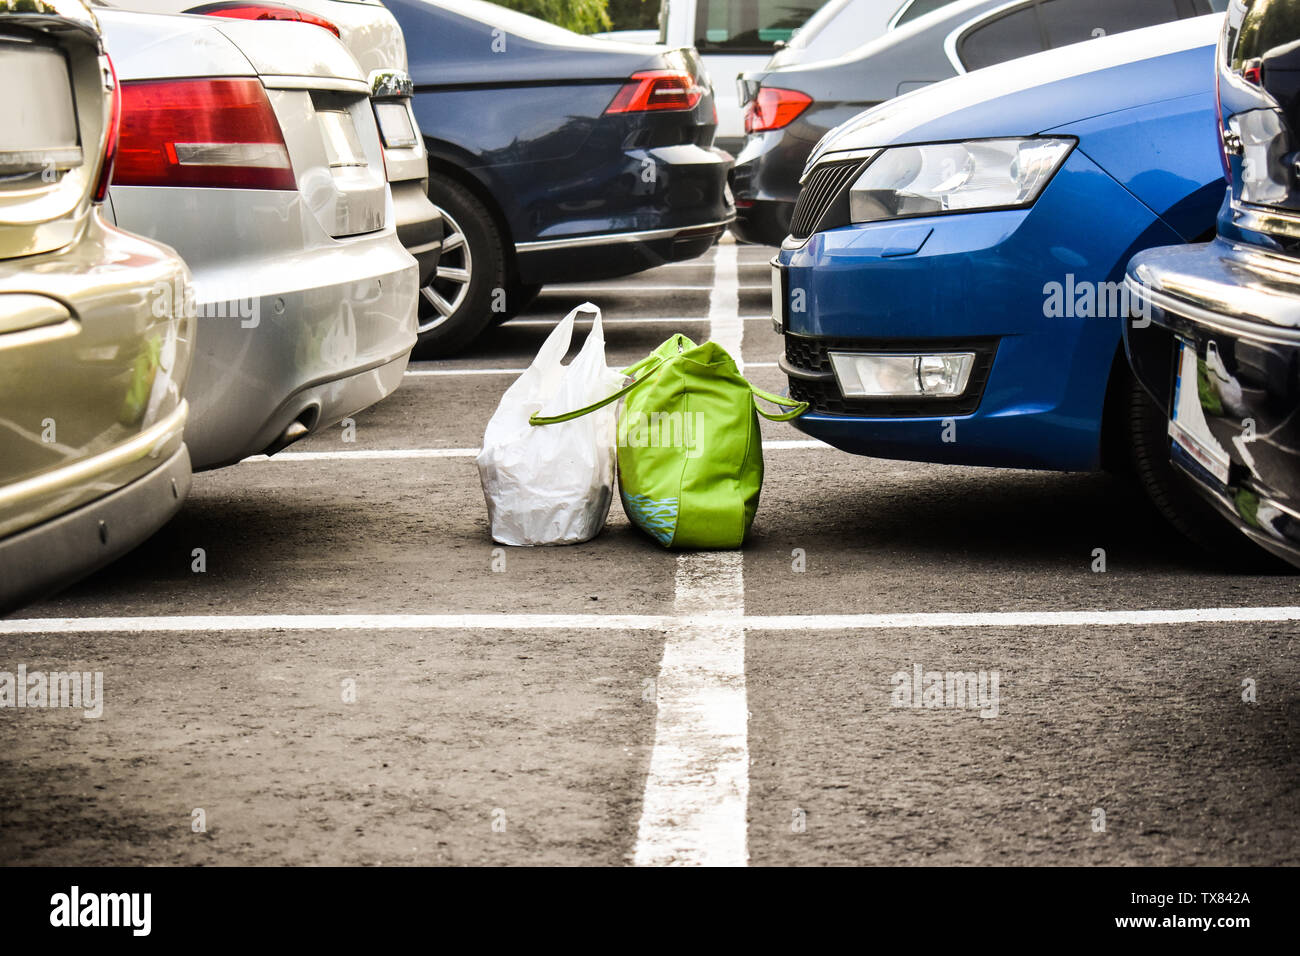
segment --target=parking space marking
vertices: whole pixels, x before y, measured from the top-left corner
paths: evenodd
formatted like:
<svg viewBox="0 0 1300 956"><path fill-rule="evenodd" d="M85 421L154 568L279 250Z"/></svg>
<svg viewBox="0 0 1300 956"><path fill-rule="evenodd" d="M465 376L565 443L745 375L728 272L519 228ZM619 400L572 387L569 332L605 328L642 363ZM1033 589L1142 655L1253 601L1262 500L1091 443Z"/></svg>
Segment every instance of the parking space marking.
<svg viewBox="0 0 1300 956"><path fill-rule="evenodd" d="M315 461L329 461L405 459L475 458L481 449L475 448L418 448L414 449L384 449L320 452L282 452L272 456L260 455L252 456L242 461L249 463L301 463ZM795 440L771 440L762 442L763 451L777 451L810 449L833 450L833 446L814 439Z"/></svg>
<svg viewBox="0 0 1300 956"><path fill-rule="evenodd" d="M562 293L588 295L613 295L621 293L674 293L684 291L713 291L714 286L706 285L682 285L678 284L664 285L615 285L602 283L595 285L546 285L546 293ZM759 291L770 292L771 287L770 283L738 286L740 292L755 292ZM734 250L734 246L721 245L718 251L718 258L721 258L724 249L729 248Z"/></svg>
<svg viewBox="0 0 1300 956"><path fill-rule="evenodd" d="M472 375L520 375L525 369L521 368L500 368L478 369L471 368L459 369L407 369L405 375L418 377ZM774 368L779 366L777 362L755 362L747 364L747 368Z"/></svg>
<svg viewBox="0 0 1300 956"><path fill-rule="evenodd" d="M640 866L679 865L745 866L748 859L746 826L748 803L747 693L745 683L743 609L743 554L736 551L680 554L677 560L674 611L682 615L667 636L655 690L657 705L655 737L632 862Z"/></svg>
<svg viewBox="0 0 1300 956"><path fill-rule="evenodd" d="M678 555L675 577L674 613L681 616L666 635L656 688L657 708L654 745L644 791L633 860L635 865L690 865L747 866L748 755L745 657L743 553L738 550L723 552L687 552ZM724 239L716 248L709 311L711 339L726 349L743 371L736 245Z"/></svg>
<svg viewBox="0 0 1300 956"><path fill-rule="evenodd" d="M314 461L400 459L477 458L480 448L420 448L418 449L383 449L334 452L284 452L273 456L257 455L241 460L246 463L292 463Z"/></svg>
<svg viewBox="0 0 1300 956"><path fill-rule="evenodd" d="M714 283L711 291L709 305L710 339L724 348L732 357L743 373L744 367L741 351L743 332L743 323L739 314L738 295L737 251L734 243L722 243L717 248L714 259L715 267Z"/></svg>
<svg viewBox="0 0 1300 956"><path fill-rule="evenodd" d="M695 632L724 630L799 631L921 630L981 628L1159 626L1187 624L1238 624L1299 622L1300 606L1067 611L952 612L798 615L744 615L743 608L720 613L716 607L704 612L686 611L686 600L670 615L530 614L485 613L445 614L284 614L21 618L0 620L0 636L107 633L264 631L407 630L578 630ZM740 555L736 552L704 552L679 555L679 578L683 557L707 562L720 555ZM690 580L691 598L705 590L705 584ZM718 576L731 581L740 572L722 567Z"/></svg>
<svg viewBox="0 0 1300 956"><path fill-rule="evenodd" d="M640 317L636 318L624 317L606 318L602 316L602 325L609 326L655 324L702 324L710 321L708 317ZM558 324L560 317L552 319L514 319L504 324L501 328L520 327L552 327ZM771 321L771 315L747 315L738 317L740 321ZM580 317L575 320L575 325L591 324L593 319Z"/></svg>

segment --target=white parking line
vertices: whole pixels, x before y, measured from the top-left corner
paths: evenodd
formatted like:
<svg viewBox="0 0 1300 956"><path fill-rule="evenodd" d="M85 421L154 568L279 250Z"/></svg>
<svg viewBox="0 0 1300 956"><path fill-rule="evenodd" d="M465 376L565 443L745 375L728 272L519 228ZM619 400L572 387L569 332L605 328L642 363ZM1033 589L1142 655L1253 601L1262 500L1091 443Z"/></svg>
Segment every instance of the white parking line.
<svg viewBox="0 0 1300 956"><path fill-rule="evenodd" d="M417 448L413 449L361 449L346 451L314 452L282 452L273 456L257 455L242 460L251 463L285 463L290 464L314 461L330 461L404 459L477 458L479 448ZM772 440L763 442L763 450L768 451L780 451L806 449L830 449L834 447L814 439L796 440Z"/></svg>
<svg viewBox="0 0 1300 956"><path fill-rule="evenodd" d="M942 628L1143 627L1194 624L1235 624L1300 622L1300 606L1130 610L894 613L882 614L760 615L689 614L685 615L447 614L318 614L214 615L26 618L0 620L0 636L111 633L271 631L522 630L564 630L652 631L730 628L772 631L932 630ZM702 552L706 556L736 552Z"/></svg>
<svg viewBox="0 0 1300 956"><path fill-rule="evenodd" d="M596 285L547 285L543 294L608 295L619 293L673 293L683 291L712 291L714 287L710 285L683 285L674 283L662 285L616 285L603 283ZM739 292L771 291L771 283L739 286ZM722 247L719 250L719 256L726 247Z"/></svg>
<svg viewBox="0 0 1300 956"><path fill-rule="evenodd" d="M338 452L283 452L273 456L257 455L244 459L243 462L254 463L285 463L289 464L312 461L347 460L420 459L447 458L476 458L479 452L478 448L419 448L417 449L386 449L342 451Z"/></svg>
<svg viewBox="0 0 1300 956"><path fill-rule="evenodd" d="M602 325L609 326L656 324L701 324L710 321L708 317L676 317L606 318L602 317ZM504 324L501 328L516 327L552 327L558 324L560 317L555 318L514 319ZM739 317L740 321L756 321L771 322L771 315L747 315ZM580 317L575 320L575 325L592 323L592 319Z"/></svg>
<svg viewBox="0 0 1300 956"><path fill-rule="evenodd" d="M715 272L709 307L710 339L723 347L732 357L743 374L744 366L741 352L743 332L743 323L739 314L736 246L732 244L718 246L715 258Z"/></svg>
<svg viewBox="0 0 1300 956"><path fill-rule="evenodd" d="M517 368L498 368L478 369L474 368L454 369L407 369L406 376L424 377L472 375L519 375L526 369L519 367ZM774 368L779 366L777 362L755 362L746 364L748 369L761 368Z"/></svg>
<svg viewBox="0 0 1300 956"><path fill-rule="evenodd" d="M635 865L690 865L745 866L748 860L746 827L748 794L747 705L744 663L744 628L737 623L743 615L743 555L736 551L679 554L677 561L674 611L680 615L666 639L656 687L657 712L655 736L633 857Z"/></svg>
<svg viewBox="0 0 1300 956"><path fill-rule="evenodd" d="M677 556L674 610L679 617L667 634L656 687L657 710L655 736L632 861L638 865L706 865L745 866L748 862L747 839L748 768L744 628L737 622L744 614L743 555L739 552L686 552ZM710 339L725 348L743 371L736 246L724 242L716 249L714 280L710 297Z"/></svg>

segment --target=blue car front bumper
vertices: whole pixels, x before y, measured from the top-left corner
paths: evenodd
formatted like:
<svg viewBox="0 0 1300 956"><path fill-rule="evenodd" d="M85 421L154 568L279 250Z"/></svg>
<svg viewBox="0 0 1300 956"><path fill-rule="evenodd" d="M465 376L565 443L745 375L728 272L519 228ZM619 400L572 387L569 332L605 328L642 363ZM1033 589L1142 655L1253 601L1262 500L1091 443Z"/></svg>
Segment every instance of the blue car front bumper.
<svg viewBox="0 0 1300 956"><path fill-rule="evenodd" d="M800 246L789 240L776 259L782 272L786 341L784 362L793 396L810 401L813 409L795 423L807 433L846 451L878 457L962 464L1061 470L1090 470L1099 466L1102 417L1108 379L1120 345L1124 266L1133 253L1149 246L1181 242L1178 234L1076 148L1033 206L1020 209L965 213L847 226L815 234ZM845 399L830 369L826 351L946 351L958 348L977 353L976 365L965 393L955 398Z"/></svg>

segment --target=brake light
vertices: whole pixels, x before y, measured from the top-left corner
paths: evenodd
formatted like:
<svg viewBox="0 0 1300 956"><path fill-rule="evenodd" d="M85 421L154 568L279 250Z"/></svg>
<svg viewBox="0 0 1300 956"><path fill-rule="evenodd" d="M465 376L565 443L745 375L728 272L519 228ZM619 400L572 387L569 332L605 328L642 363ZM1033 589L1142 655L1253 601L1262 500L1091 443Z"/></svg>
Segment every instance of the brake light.
<svg viewBox="0 0 1300 956"><path fill-rule="evenodd" d="M117 185L218 187L291 190L297 188L281 129L259 80L248 78L210 78L129 82L122 85L122 124L112 182Z"/></svg>
<svg viewBox="0 0 1300 956"><path fill-rule="evenodd" d="M606 113L621 113L693 109L702 97L704 92L691 74L682 71L664 70L637 72L618 91L606 109Z"/></svg>
<svg viewBox="0 0 1300 956"><path fill-rule="evenodd" d="M122 107L122 98L120 86L111 58L105 55L107 67L112 84L110 116L106 133L103 160L94 195L94 202L99 203L104 201L112 178L119 137L119 130Z"/></svg>
<svg viewBox="0 0 1300 956"><path fill-rule="evenodd" d="M812 98L799 91L765 87L760 89L755 97L746 104L744 112L744 126L746 133L762 132L779 129L789 124L812 103Z"/></svg>
<svg viewBox="0 0 1300 956"><path fill-rule="evenodd" d="M341 35L337 26L329 20L311 13L288 6L271 3L247 3L234 1L207 4L192 8L184 12L192 14L251 20L273 20L308 23L331 31L337 37Z"/></svg>

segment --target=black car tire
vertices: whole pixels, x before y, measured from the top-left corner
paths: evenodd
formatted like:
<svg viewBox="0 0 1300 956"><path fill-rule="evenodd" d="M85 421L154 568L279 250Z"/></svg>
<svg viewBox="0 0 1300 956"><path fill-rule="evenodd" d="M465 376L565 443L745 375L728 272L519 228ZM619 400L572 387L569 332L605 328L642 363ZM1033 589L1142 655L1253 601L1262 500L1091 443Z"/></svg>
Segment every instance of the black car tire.
<svg viewBox="0 0 1300 956"><path fill-rule="evenodd" d="M428 190L430 199L442 212L444 219L443 249L433 280L421 290L419 302L419 350L422 354L447 355L460 351L470 345L495 317L492 308L494 298L499 300L498 290L507 289L504 245L500 232L490 212L466 187L445 176L430 171Z"/></svg>
<svg viewBox="0 0 1300 956"><path fill-rule="evenodd" d="M1125 365L1122 387L1132 469L1151 503L1179 533L1227 570L1279 573L1282 569L1280 562L1253 544L1191 486L1190 479L1183 475L1170 460L1167 415L1149 396Z"/></svg>

